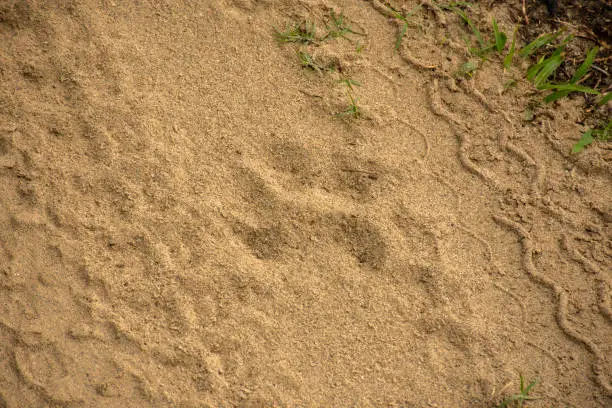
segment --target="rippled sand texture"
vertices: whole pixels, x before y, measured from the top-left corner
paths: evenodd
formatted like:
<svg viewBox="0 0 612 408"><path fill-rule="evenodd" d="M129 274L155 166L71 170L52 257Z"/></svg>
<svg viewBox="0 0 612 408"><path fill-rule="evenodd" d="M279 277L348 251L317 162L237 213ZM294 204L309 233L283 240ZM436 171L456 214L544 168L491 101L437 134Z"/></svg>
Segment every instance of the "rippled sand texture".
<svg viewBox="0 0 612 408"><path fill-rule="evenodd" d="M182 1L0 0L0 407L488 407L518 388L518 371L528 379L540 378L531 407L604 407L612 404L612 321L610 301L612 156L604 145L595 145L576 157L566 154L583 129L577 123L579 100L566 100L531 124L522 121L530 87L517 67L504 75L500 62L486 63L470 81L454 80L454 73L467 58L460 21L424 2L398 52L393 52L398 26L386 16L380 1ZM333 61L362 85L355 90L365 115L359 119L333 116L346 108L346 95L337 73L314 72L301 68L294 44L278 44L272 27L309 18L323 31L331 9L344 12L348 23L366 35L334 39L309 48L318 59ZM490 12L476 10L474 17L486 23L493 14L507 32L513 24L499 1ZM513 75L519 84L501 95L505 82Z"/></svg>

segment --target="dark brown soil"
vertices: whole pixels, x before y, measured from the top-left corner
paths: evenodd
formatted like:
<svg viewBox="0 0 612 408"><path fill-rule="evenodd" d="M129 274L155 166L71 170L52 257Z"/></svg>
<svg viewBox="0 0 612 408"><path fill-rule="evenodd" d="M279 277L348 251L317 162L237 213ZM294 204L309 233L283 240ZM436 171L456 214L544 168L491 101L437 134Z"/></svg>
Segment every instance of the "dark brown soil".
<svg viewBox="0 0 612 408"><path fill-rule="evenodd" d="M566 59L566 63L559 69L560 79L570 78L577 66L581 64L588 50L595 46L599 47L596 65L586 83L591 86L597 86L601 89L608 90L612 82L610 66L612 58L612 3L608 0L571 0L563 1L555 0L525 1L525 11L523 11L523 0L515 0L513 6L515 13L516 22L521 24L520 34L525 42L529 42L541 35L561 29L565 30L576 37L568 47Z"/></svg>

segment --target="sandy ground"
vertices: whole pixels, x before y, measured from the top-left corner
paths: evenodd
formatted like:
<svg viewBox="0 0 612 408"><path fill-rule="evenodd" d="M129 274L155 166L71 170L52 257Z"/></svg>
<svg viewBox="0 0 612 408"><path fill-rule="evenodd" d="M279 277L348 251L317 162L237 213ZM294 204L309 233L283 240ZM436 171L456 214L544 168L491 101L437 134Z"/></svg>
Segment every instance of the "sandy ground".
<svg viewBox="0 0 612 408"><path fill-rule="evenodd" d="M540 379L529 407L611 407L612 319L610 306L612 155L608 145L596 144L579 155L567 154L584 129L578 122L582 99L566 99L529 122L522 120L532 86L524 80L520 63L504 74L499 59L485 63L468 82L452 77L468 56L462 39L467 33L456 17L423 4L397 54L394 45L398 29L378 1L340 1L1 0L0 11L0 407L490 407L518 389L518 374ZM364 32L311 45L278 44L272 27L309 18L323 32L333 10L342 11L356 32ZM354 90L364 114L360 119L333 116L346 109L347 95L339 74L302 69L296 50L306 50L362 84ZM494 15L508 33L513 25L502 2L474 14L484 24ZM519 83L501 94L510 77Z"/></svg>

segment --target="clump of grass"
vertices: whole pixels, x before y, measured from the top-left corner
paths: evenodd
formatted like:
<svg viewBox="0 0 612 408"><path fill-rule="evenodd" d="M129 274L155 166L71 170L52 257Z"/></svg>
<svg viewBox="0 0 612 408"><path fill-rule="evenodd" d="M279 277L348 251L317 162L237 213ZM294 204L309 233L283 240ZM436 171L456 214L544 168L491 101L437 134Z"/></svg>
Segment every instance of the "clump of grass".
<svg viewBox="0 0 612 408"><path fill-rule="evenodd" d="M286 43L301 43L308 44L317 42L316 35L316 24L306 21L302 23L295 23L287 26L283 32L275 27L275 35L278 41Z"/></svg>
<svg viewBox="0 0 612 408"><path fill-rule="evenodd" d="M307 51L298 50L297 53L301 63L302 67L311 69L317 72L326 71L334 71L335 67L332 63L326 66L318 61L311 55Z"/></svg>
<svg viewBox="0 0 612 408"><path fill-rule="evenodd" d="M528 69L526 76L528 80L533 82L534 86L538 89L547 82L550 77L563 62L564 58L564 53L568 39L566 37L566 41L556 48L550 56L542 56L539 61Z"/></svg>
<svg viewBox="0 0 612 408"><path fill-rule="evenodd" d="M326 25L327 33L322 37L317 37L315 24L308 21L300 23L293 23L289 25L283 30L274 27L275 32L275 36L280 43L296 43L301 45L295 51L302 67L306 69L310 69L316 72L329 71L341 71L341 67L338 61L327 63L317 60L309 51L326 40L336 38L345 38L352 42L351 38L347 37L349 34L360 35L367 35L352 29L343 13L338 14L334 11L331 11L331 21ZM353 118L358 118L362 116L361 108L357 105L358 99L355 95L355 86L361 86L358 82L347 77L339 81L346 86L346 90L349 101L348 107L345 111L335 114L335 116L349 116ZM356 53L363 52L364 45L357 41L356 46Z"/></svg>
<svg viewBox="0 0 612 408"><path fill-rule="evenodd" d="M395 45L395 52L399 51L403 38L410 24L409 17L410 17L419 10L423 6L418 5L405 15L396 10L389 5L387 5L388 13L394 18L400 21L401 27Z"/></svg>
<svg viewBox="0 0 612 408"><path fill-rule="evenodd" d="M361 86L361 83L350 78L344 78L339 81L339 82L347 86L348 90L353 91L354 91L354 86Z"/></svg>
<svg viewBox="0 0 612 408"><path fill-rule="evenodd" d="M336 114L335 116L350 116L357 120L363 114L360 108L357 104L358 98L355 97L354 93L355 89L354 86L362 86L359 82L349 78L343 78L340 82L346 86L347 91L347 95L349 99L349 103L348 108L344 111Z"/></svg>
<svg viewBox="0 0 612 408"><path fill-rule="evenodd" d="M549 103L567 96L572 92L580 92L594 94L599 94L599 92L592 88L579 85L577 84L583 79L590 69L598 51L598 47L593 47L588 53L585 59L569 81L569 82L562 84L553 84L549 83L542 86L541 89L551 89L555 91L544 98L545 102Z"/></svg>
<svg viewBox="0 0 612 408"><path fill-rule="evenodd" d="M583 133L580 140L574 145L572 149L572 153L578 153L585 149L584 148L592 143L596 140L603 141L608 141L612 135L612 120L610 120L607 125L603 128L599 129L600 128L592 128Z"/></svg>
<svg viewBox="0 0 612 408"><path fill-rule="evenodd" d="M342 12L338 16L332 9L331 16L332 24L327 26L328 32L322 39L323 40L330 38L336 38L341 37L346 38L347 34L353 34L363 36L366 34L353 30L345 21L345 17Z"/></svg>
<svg viewBox="0 0 612 408"><path fill-rule="evenodd" d="M531 66L528 70L526 76L528 80L532 81L535 87L540 90L553 90L543 99L547 104L567 96L573 92L577 92L600 95L598 90L578 84L583 80L588 73L594 61L598 51L598 47L593 47L587 54L586 58L576 71L570 80L564 83L557 83L549 82L549 80L563 63L565 59L565 49L567 45L572 39L572 35L568 35L555 49L550 56L541 56L537 63ZM553 42L560 35L562 31L557 31L559 32L542 35L522 49L519 53L522 56L527 57L531 55L538 49Z"/></svg>
<svg viewBox="0 0 612 408"><path fill-rule="evenodd" d="M486 59L489 53L495 51L500 54L504 51L508 38L507 34L499 29L497 22L493 17L492 21L493 37L488 40L479 29L475 23L461 7L470 7L471 3L456 2L444 5L436 4L441 10L449 11L459 16L470 29L477 42L476 46L472 46L471 40L467 39L465 41L469 51L474 55L478 56L483 59ZM508 68L511 63L514 53L515 36L514 35L510 53L504 61Z"/></svg>
<svg viewBox="0 0 612 408"><path fill-rule="evenodd" d="M525 380L521 373L519 374L520 380L520 393L512 395L503 400L496 408L508 408L513 407L518 408L522 408L525 401L533 400L537 398L528 396L532 389L539 381L537 378L525 386Z"/></svg>

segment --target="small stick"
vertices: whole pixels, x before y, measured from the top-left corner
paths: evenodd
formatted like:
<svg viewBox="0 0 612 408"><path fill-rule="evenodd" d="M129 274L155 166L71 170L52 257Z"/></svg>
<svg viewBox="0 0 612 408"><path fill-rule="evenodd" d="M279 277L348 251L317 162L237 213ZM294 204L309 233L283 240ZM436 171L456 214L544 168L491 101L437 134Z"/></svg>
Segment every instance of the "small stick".
<svg viewBox="0 0 612 408"><path fill-rule="evenodd" d="M522 0L522 9L525 20L526 25L529 25L529 20L526 11L526 0Z"/></svg>
<svg viewBox="0 0 612 408"><path fill-rule="evenodd" d="M607 76L611 75L605 70L594 64L592 64L591 67L596 70L602 73Z"/></svg>

